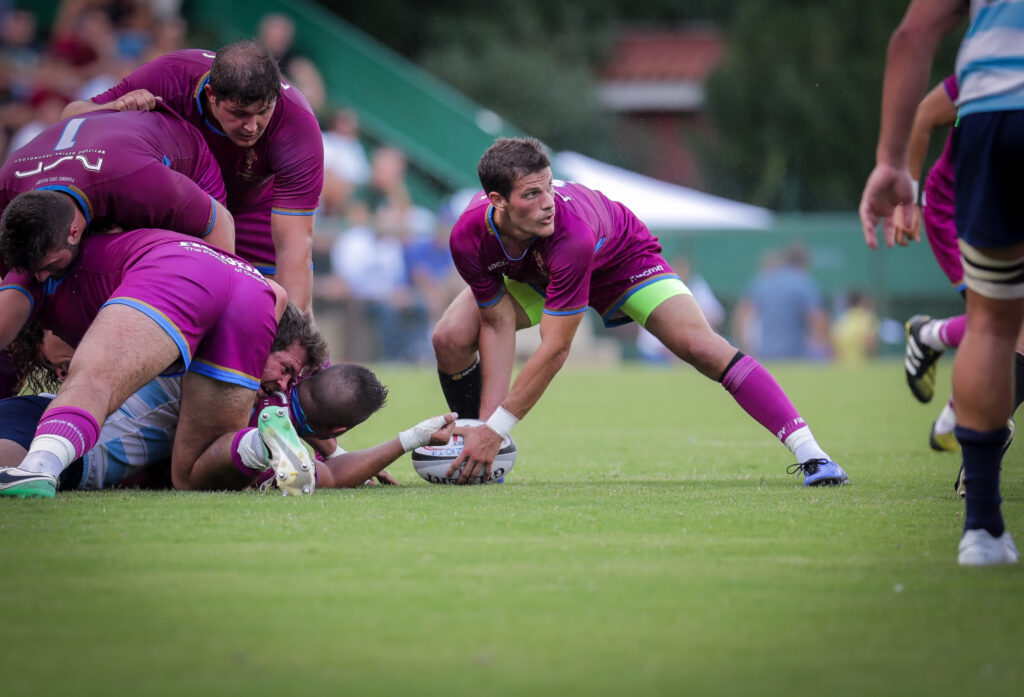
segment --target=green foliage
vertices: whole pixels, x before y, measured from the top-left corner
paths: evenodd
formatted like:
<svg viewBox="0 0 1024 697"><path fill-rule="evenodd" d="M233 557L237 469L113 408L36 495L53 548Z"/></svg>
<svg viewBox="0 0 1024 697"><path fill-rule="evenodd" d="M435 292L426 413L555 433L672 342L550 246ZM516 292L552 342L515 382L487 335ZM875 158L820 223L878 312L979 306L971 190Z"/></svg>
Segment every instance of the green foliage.
<svg viewBox="0 0 1024 697"><path fill-rule="evenodd" d="M791 457L770 435L745 417L719 385L690 370L568 366L515 433L521 457L505 485L465 488L431 486L416 478L407 457L391 467L403 487L321 492L303 500L244 493L107 492L59 494L55 500L0 500L0 560L6 593L0 635L5 651L4 695L302 695L779 695L1018 695L1024 670L1018 656L1024 597L1019 568L959 569L954 558L964 508L951 491L958 460L927 451L927 431L938 406L921 407L907 394L900 363L893 362L846 370L818 365L771 366L824 445L849 470L853 484L839 489L809 489L784 471ZM386 367L379 370L393 397L382 413L343 438L349 449L373 444L442 407L433 371ZM1016 444L1004 464L1004 508L1011 531L1022 531L1024 477Z"/></svg>
<svg viewBox="0 0 1024 697"><path fill-rule="evenodd" d="M741 5L727 28L727 60L707 84L707 110L719 133L716 140L699 144L712 190L780 210L838 210L855 208L864 182L874 162L874 149L878 134L882 76L889 37L905 12L906 4L885 1L839 0L829 3L750 0ZM935 82L952 72L956 36L947 41L934 64Z"/></svg>

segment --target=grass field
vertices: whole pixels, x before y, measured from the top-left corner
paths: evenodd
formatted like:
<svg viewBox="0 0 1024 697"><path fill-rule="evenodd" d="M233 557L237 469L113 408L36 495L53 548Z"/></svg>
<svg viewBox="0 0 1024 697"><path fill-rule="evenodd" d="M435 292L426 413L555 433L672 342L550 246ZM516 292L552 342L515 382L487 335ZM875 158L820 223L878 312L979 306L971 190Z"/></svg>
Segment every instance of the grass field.
<svg viewBox="0 0 1024 697"><path fill-rule="evenodd" d="M827 450L850 472L850 486L812 490L786 471L789 452L743 414L721 387L686 369L568 367L515 434L521 455L504 485L458 488L427 485L414 475L408 456L391 467L403 487L325 492L301 499L235 494L112 492L61 494L54 500L0 500L0 566L5 594L0 616L4 695L631 695L1019 695L1024 687L1024 568L960 569L954 558L964 512L951 487L959 460L929 452L926 433L941 403L922 407L908 393L897 361L848 370L825 366L771 366ZM391 404L343 441L350 450L372 444L443 408L433 372L386 367L378 372L391 389ZM1024 536L1024 476L1018 442L1004 465L1004 509L1010 530ZM940 380L948 385L949 361L940 366Z"/></svg>

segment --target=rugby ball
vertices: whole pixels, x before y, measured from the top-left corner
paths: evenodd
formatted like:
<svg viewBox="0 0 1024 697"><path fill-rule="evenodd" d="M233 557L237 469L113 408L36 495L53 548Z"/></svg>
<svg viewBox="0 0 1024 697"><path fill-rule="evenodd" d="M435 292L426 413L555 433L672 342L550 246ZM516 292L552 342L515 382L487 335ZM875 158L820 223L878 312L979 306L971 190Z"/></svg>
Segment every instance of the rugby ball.
<svg viewBox="0 0 1024 697"><path fill-rule="evenodd" d="M411 453L414 470L426 481L435 484L452 485L458 482L458 471L451 477L447 477L447 470L461 452L463 447L463 437L454 435L449 442L443 445L430 445L417 448ZM507 436L501 444L501 448L492 465L491 478L483 482L481 476L477 476L470 484L493 483L500 483L512 468L517 456L517 447L511 437ZM457 419L456 426L469 427L485 425L483 421L471 419Z"/></svg>

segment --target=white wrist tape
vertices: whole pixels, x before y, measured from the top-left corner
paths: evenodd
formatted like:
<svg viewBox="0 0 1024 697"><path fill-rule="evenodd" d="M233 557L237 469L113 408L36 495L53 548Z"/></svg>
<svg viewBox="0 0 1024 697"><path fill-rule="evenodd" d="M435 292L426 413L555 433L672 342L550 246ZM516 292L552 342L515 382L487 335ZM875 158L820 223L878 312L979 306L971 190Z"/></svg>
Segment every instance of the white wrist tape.
<svg viewBox="0 0 1024 697"><path fill-rule="evenodd" d="M912 180L913 202L916 205L919 201L919 180Z"/></svg>
<svg viewBox="0 0 1024 697"><path fill-rule="evenodd" d="M430 441L431 435L445 426L446 422L444 416L436 416L423 421L409 429L401 432L398 435L401 444L405 452L427 445Z"/></svg>
<svg viewBox="0 0 1024 697"><path fill-rule="evenodd" d="M511 430L520 420L510 412L499 405L492 415L487 419L486 424L491 430L502 438L506 438Z"/></svg>

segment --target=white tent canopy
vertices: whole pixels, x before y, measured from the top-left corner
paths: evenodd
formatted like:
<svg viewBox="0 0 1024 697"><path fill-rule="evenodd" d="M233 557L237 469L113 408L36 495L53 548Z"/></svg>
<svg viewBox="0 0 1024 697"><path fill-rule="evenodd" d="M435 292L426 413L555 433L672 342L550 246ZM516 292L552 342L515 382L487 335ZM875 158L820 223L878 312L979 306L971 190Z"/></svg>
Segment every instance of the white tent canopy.
<svg viewBox="0 0 1024 697"><path fill-rule="evenodd" d="M652 230L718 229L766 229L772 227L773 215L769 210L719 197L656 179L595 160L575 152L563 151L554 156L552 166L556 177L574 181L601 192L610 198L626 205Z"/></svg>

